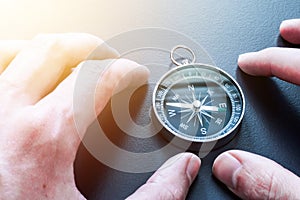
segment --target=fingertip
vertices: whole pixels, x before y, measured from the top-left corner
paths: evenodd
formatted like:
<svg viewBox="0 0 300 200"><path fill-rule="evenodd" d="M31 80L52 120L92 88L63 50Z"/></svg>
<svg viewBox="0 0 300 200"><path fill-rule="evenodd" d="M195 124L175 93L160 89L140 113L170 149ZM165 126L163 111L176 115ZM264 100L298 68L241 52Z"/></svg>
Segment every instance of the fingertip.
<svg viewBox="0 0 300 200"><path fill-rule="evenodd" d="M250 75L255 76L265 76L269 77L272 76L276 76L284 80L298 84L299 70L299 61L298 57L299 51L298 49L290 48L269 47L260 51L248 53L240 55L238 60L238 64L241 70Z"/></svg>
<svg viewBox="0 0 300 200"><path fill-rule="evenodd" d="M180 153L168 159L150 178L147 182L127 199L185 199L188 192L190 186L197 175L201 164L201 161L199 157L191 153Z"/></svg>
<svg viewBox="0 0 300 200"><path fill-rule="evenodd" d="M288 38L289 32L290 32L290 28L293 26L293 22L290 20L285 20L281 22L279 29L280 33L283 38Z"/></svg>
<svg viewBox="0 0 300 200"><path fill-rule="evenodd" d="M186 179L188 185L187 186L190 186L196 177L200 168L201 162L200 158L194 154L185 152L186 153L181 153L174 156L167 160L158 170L160 174L164 174L164 176L169 178L164 179L167 181L174 182L174 180L179 180L180 178L182 182L181 184L177 183L179 184L181 188L184 182ZM157 179L157 177L154 173L154 176L151 178L148 180L153 180L152 178ZM175 177L174 173L176 173ZM187 189L186 186L184 187Z"/></svg>
<svg viewBox="0 0 300 200"><path fill-rule="evenodd" d="M254 52L250 52L248 53L240 54L238 58L238 66L242 68L242 69L248 64L249 60L251 60L253 53Z"/></svg>
<svg viewBox="0 0 300 200"><path fill-rule="evenodd" d="M230 188L236 188L236 182L234 178L236 173L241 169L242 165L238 159L237 159L228 151L229 152L225 152L218 156L215 161L214 161L212 170L215 177L217 178L227 186Z"/></svg>
<svg viewBox="0 0 300 200"><path fill-rule="evenodd" d="M281 36L286 40L291 43L298 44L300 44L300 19L288 19L290 20L286 20L282 21L282 22L279 29L280 31Z"/></svg>
<svg viewBox="0 0 300 200"><path fill-rule="evenodd" d="M257 72L256 72L254 67L253 66L255 65L255 61L257 58L257 52L248 52L250 53L246 53L239 55L238 60L238 65L241 70L246 73L250 75L257 75Z"/></svg>
<svg viewBox="0 0 300 200"><path fill-rule="evenodd" d="M115 59L119 57L120 57L120 53L114 48L110 46L105 42L102 41L102 44L100 39L99 39L97 47L95 48L87 58L89 60L93 60L110 59Z"/></svg>
<svg viewBox="0 0 300 200"><path fill-rule="evenodd" d="M279 28L280 32L281 33L287 31L288 31L293 28L297 27L296 25L298 24L295 22L298 22L294 19L290 19L282 21Z"/></svg>
<svg viewBox="0 0 300 200"><path fill-rule="evenodd" d="M222 182L234 193L243 199L275 199L276 196L279 199L294 199L297 194L295 187L295 185L299 185L300 181L299 177L284 168L275 162L262 156L244 151L238 150L230 150L219 155L216 159L213 165L213 174Z"/></svg>
<svg viewBox="0 0 300 200"><path fill-rule="evenodd" d="M160 168L160 169L164 169L167 168L169 172L170 170L170 176L177 168L177 172L179 172L181 170L185 170L185 173L189 179L190 185L197 175L201 165L201 161L199 157L192 153L184 152L186 153L181 153L174 156L167 160Z"/></svg>
<svg viewBox="0 0 300 200"><path fill-rule="evenodd" d="M289 25L290 21L291 20L285 20L281 22L279 29L280 33L284 32L287 26Z"/></svg>
<svg viewBox="0 0 300 200"><path fill-rule="evenodd" d="M145 66L137 63L133 61L125 59L118 59L111 65L116 65L115 70L119 71L123 68L127 68L126 72L122 74L122 77L113 92L116 94L122 91L126 88L137 88L147 83L150 73L149 69ZM117 72L114 73L117 74Z"/></svg>
<svg viewBox="0 0 300 200"><path fill-rule="evenodd" d="M191 156L189 160L189 162L186 169L186 172L190 180L190 185L193 182L197 175L201 165L201 159L197 156L193 154L191 154Z"/></svg>

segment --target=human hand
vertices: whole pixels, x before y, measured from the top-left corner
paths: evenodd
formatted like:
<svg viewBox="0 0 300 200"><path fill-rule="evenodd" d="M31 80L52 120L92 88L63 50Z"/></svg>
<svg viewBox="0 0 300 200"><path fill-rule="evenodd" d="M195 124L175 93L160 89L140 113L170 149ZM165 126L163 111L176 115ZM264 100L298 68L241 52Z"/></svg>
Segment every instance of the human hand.
<svg viewBox="0 0 300 200"><path fill-rule="evenodd" d="M258 155L242 151L232 150L233 151L228 151L218 156L213 165L213 174L219 179L233 192L240 197L244 199L300 199L300 178L296 175L271 160ZM261 51L249 53L241 55L238 60L239 67L245 72L251 75L258 76L275 76L287 81L300 85L300 49L284 48L269 48ZM284 21L280 27L280 32L283 38L292 43L296 44L300 44L300 19Z"/></svg>
<svg viewBox="0 0 300 200"><path fill-rule="evenodd" d="M93 36L85 34L58 34L54 35L41 35L30 41L0 41L0 120L0 139L0 199L84 199L76 187L74 179L73 164L80 141L84 134L85 130L94 119L81 117L81 130L74 122L73 94L76 77L80 70L81 66L91 64L96 65L103 71L100 76L96 91L89 91L88 87L82 91L82 95L95 92L95 106L96 114L99 114L116 89L124 88L134 80L134 84L139 84L147 79L149 73L147 69L129 60L117 59L107 68L107 60L102 59L118 57L116 51L107 46L99 39ZM141 199L145 198L162 199L183 199L190 185L196 176L200 166L200 159L193 154L183 153L170 159L150 178L148 182L135 192L129 199ZM93 58L98 61L85 61L93 51ZM85 107L81 106L80 114L85 112Z"/></svg>
<svg viewBox="0 0 300 200"><path fill-rule="evenodd" d="M289 48L271 47L258 52L253 52L240 55L238 60L238 64L241 70L248 74L256 76L275 76L286 81L300 85L300 49L293 48ZM283 38L289 42L296 44L300 44L300 19L296 19L292 20L287 20L283 22L280 27L280 33Z"/></svg>
<svg viewBox="0 0 300 200"><path fill-rule="evenodd" d="M84 134L85 130L94 119L86 117L82 119L82 127L79 131L74 123L73 93L76 77L80 67L91 62L103 69L96 91L84 90L82 94L91 92L95 92L95 111L99 114L120 82L124 88L133 80L137 82L147 80L148 70L131 61L120 59L116 60L107 68L107 63L100 59L114 58L118 56L113 49L104 44L102 40L87 34L56 34L54 35L41 35L29 42L23 41L0 41L0 119L0 199L84 199L76 187L74 179L73 164L80 141ZM99 60L82 62L88 58L93 51L93 58ZM78 112L84 113L85 108L81 107ZM71 70L78 65L77 69Z"/></svg>

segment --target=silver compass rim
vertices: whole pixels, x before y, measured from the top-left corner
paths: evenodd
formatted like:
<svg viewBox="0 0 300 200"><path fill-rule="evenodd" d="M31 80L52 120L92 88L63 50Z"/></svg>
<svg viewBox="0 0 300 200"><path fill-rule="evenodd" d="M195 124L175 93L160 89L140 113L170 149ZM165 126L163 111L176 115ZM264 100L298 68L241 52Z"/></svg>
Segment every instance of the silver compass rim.
<svg viewBox="0 0 300 200"><path fill-rule="evenodd" d="M171 69L160 78L155 87L153 91L152 100L152 107L154 111L155 115L157 119L164 128L175 136L180 138L186 141L194 143L206 143L218 141L223 139L235 132L241 124L242 121L244 117L245 111L245 104L246 106L244 94L240 86L236 80L228 73L222 69L216 66L211 65L202 63L187 63L189 64L180 65ZM217 136L213 138L207 139L201 139L186 137L184 135L180 134L177 133L167 126L165 124L161 119L158 114L155 105L155 95L158 88L161 82L168 76L175 71L178 71L178 69L183 68L188 66L194 66L198 67L202 66L215 70L219 71L227 76L234 84L237 88L241 96L242 103L243 103L242 107L242 111L239 120L238 120L233 128L225 134Z"/></svg>

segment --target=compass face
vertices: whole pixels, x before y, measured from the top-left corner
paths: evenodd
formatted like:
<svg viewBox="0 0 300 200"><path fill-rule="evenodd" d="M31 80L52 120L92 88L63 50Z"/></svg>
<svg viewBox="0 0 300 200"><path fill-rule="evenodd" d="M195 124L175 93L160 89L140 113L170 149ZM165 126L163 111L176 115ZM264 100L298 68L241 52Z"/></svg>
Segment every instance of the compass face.
<svg viewBox="0 0 300 200"><path fill-rule="evenodd" d="M188 64L173 69L163 76L155 88L153 96L153 106L155 114L162 125L170 132L176 136L188 141L197 142L208 142L220 139L230 134L237 128L243 117L245 107L243 94L240 88L234 79L230 77L227 73L220 69L213 66L201 64Z"/></svg>

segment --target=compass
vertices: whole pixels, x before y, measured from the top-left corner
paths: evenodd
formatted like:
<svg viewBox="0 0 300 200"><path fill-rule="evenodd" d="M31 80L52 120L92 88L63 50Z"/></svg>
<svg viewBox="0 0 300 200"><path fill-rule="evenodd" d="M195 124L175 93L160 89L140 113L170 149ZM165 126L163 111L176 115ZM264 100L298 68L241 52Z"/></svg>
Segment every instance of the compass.
<svg viewBox="0 0 300 200"><path fill-rule="evenodd" d="M241 122L245 111L245 104L243 92L238 84L230 75L220 68L210 65L198 63L194 63L195 56L192 50L184 46L176 46L171 52L171 60L178 66L170 70L159 80L154 90L153 97L153 106L154 112L158 120L163 126L168 133L182 140L193 143L194 146L198 146L204 143L224 141L227 142L233 137ZM193 56L193 61L189 63L188 59L184 59L182 63L177 62L174 58L174 51L179 48L183 48L189 51Z"/></svg>

